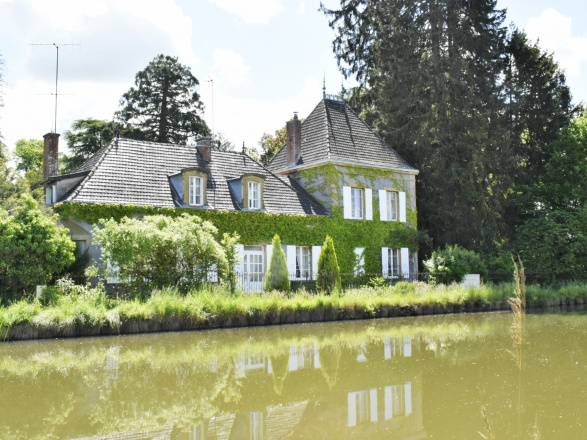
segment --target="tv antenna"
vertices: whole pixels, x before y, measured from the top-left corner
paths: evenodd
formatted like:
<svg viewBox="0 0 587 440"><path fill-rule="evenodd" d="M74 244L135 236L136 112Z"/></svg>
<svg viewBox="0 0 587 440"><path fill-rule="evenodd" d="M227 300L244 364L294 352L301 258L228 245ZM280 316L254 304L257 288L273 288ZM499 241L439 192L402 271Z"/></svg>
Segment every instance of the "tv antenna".
<svg viewBox="0 0 587 440"><path fill-rule="evenodd" d="M67 43L34 43L30 46L52 46L56 48L56 65L55 88L55 94L54 92L55 99L55 103L54 126L54 133L57 133L56 121L57 117L58 92L58 82L59 60L59 48L65 46L81 46L81 44Z"/></svg>
<svg viewBox="0 0 587 440"><path fill-rule="evenodd" d="M214 107L213 88L213 78L208 75L209 80L204 80L207 82L211 83L211 95L212 123L212 137L214 137L215 130L214 125Z"/></svg>

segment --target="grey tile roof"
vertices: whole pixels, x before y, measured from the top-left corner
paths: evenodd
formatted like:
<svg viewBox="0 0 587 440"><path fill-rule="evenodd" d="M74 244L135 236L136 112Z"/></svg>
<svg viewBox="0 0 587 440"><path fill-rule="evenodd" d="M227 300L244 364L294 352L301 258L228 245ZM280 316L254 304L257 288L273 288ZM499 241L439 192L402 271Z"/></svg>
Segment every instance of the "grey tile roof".
<svg viewBox="0 0 587 440"><path fill-rule="evenodd" d="M88 171L87 176L65 197L64 202L120 204L125 205L144 205L160 207L178 207L183 203L170 181L170 176L177 175L183 168L200 167L209 169L207 189L208 204L211 209L234 210L240 209L237 201L229 189L228 180L239 178L246 173L257 173L265 176L264 193L263 198L266 212L275 213L317 215L329 214L312 196L298 187L294 187L286 180L276 176L249 157L241 153L212 151L212 160L208 162L204 161L195 146L168 144L122 139L112 142L75 171Z"/></svg>
<svg viewBox="0 0 587 440"><path fill-rule="evenodd" d="M389 146L349 107L344 103L323 98L302 124L302 130L301 159L297 165L310 164L322 160L338 160L356 162L416 171ZM268 165L268 170L279 171L287 168L286 155L286 148L282 147Z"/></svg>

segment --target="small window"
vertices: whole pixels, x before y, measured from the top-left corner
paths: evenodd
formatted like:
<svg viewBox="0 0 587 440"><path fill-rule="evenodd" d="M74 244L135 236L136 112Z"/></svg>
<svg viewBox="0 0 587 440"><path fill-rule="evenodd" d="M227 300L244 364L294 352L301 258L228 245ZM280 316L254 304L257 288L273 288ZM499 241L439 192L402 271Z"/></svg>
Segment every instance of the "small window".
<svg viewBox="0 0 587 440"><path fill-rule="evenodd" d="M194 206L202 206L204 203L204 178L197 176L189 176L189 205Z"/></svg>
<svg viewBox="0 0 587 440"><path fill-rule="evenodd" d="M261 196L261 183L253 181L248 181L248 209L256 209L254 210L260 209L261 203L260 204Z"/></svg>
<svg viewBox="0 0 587 440"><path fill-rule="evenodd" d="M387 273L389 277L398 277L400 272L400 256L399 249L387 248L388 255L387 264Z"/></svg>
<svg viewBox="0 0 587 440"><path fill-rule="evenodd" d="M296 246L296 272L295 274L296 278L301 278L310 279L310 251L309 247L303 246Z"/></svg>
<svg viewBox="0 0 587 440"><path fill-rule="evenodd" d="M364 195L364 190L361 188L351 188L351 218L356 219L363 219Z"/></svg>
<svg viewBox="0 0 587 440"><path fill-rule="evenodd" d="M394 191L387 191L386 196L387 194L387 218L392 221L398 221L398 192Z"/></svg>

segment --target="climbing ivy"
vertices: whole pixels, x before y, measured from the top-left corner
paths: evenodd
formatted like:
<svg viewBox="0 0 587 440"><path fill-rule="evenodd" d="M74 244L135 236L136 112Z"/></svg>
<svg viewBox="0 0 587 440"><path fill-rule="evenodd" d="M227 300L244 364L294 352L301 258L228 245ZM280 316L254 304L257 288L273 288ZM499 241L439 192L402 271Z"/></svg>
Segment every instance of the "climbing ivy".
<svg viewBox="0 0 587 440"><path fill-rule="evenodd" d="M196 215L213 223L220 234L237 232L243 245L270 244L275 233L280 236L282 243L303 246L322 245L327 235L333 237L342 273L352 273L355 255L353 250L358 247L365 248L365 264L364 268L367 273L379 273L381 269L381 247L399 248L406 247L413 251L417 249L418 235L417 229L405 223L380 221L378 203L373 203L373 220L348 220L343 218L342 209L334 205L331 216L313 216L278 214L262 212L212 210L188 208L160 208L149 206L97 204L61 203L54 207L62 218L73 218L85 221L93 225L98 224L101 219L113 219L118 220L135 215L152 215L159 214L175 217L185 213ZM336 166L328 165L319 169L326 177L321 184L330 185L337 195L339 182L345 182ZM368 179L382 178L380 174L370 174L368 169L360 169L356 174ZM319 173L310 168L304 175L309 179L318 180ZM415 212L408 210L407 218L411 225L416 225ZM384 178L393 180L391 173ZM323 189L313 187L314 191Z"/></svg>

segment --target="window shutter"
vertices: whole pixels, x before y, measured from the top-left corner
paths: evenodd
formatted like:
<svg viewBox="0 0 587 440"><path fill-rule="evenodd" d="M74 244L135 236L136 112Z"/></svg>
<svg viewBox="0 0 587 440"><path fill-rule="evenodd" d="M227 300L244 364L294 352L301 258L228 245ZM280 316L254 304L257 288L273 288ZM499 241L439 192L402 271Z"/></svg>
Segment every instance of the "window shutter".
<svg viewBox="0 0 587 440"><path fill-rule="evenodd" d="M244 272L244 266L243 262L244 252L244 246L240 244L236 244L238 245L235 245L235 256L237 261L234 266L234 269L238 276L242 277L242 275Z"/></svg>
<svg viewBox="0 0 587 440"><path fill-rule="evenodd" d="M195 204L194 195L194 179L191 175L188 179L188 203L189 205L193 205Z"/></svg>
<svg viewBox="0 0 587 440"><path fill-rule="evenodd" d="M405 192L400 192L398 193L399 205L398 207L399 211L399 221L402 222L406 222L406 196Z"/></svg>
<svg viewBox="0 0 587 440"><path fill-rule="evenodd" d="M377 389L373 388L374 389L370 389L370 418L371 422L377 422L378 420L377 399Z"/></svg>
<svg viewBox="0 0 587 440"><path fill-rule="evenodd" d="M400 261L401 259L401 273L404 278L408 278L409 276L409 249L407 248L401 248Z"/></svg>
<svg viewBox="0 0 587 440"><path fill-rule="evenodd" d="M271 259L273 251L273 245L269 244L270 245L266 245L266 262L265 267L266 273L269 269L270 263L271 263Z"/></svg>
<svg viewBox="0 0 587 440"><path fill-rule="evenodd" d="M373 212L372 193L372 189L366 187L365 192L365 219L368 220L373 220Z"/></svg>
<svg viewBox="0 0 587 440"><path fill-rule="evenodd" d="M388 248L383 246L382 251L382 273L384 278L388 278L389 277L388 270L388 263L389 265L388 258Z"/></svg>
<svg viewBox="0 0 587 440"><path fill-rule="evenodd" d="M351 191L351 187L345 186L343 186L343 202L344 218L349 220L352 216L352 210Z"/></svg>
<svg viewBox="0 0 587 440"><path fill-rule="evenodd" d="M349 392L348 395L348 413L347 411L348 416L347 425L350 427L356 426L357 422L356 411L357 413L356 400L356 393L354 392Z"/></svg>
<svg viewBox="0 0 587 440"><path fill-rule="evenodd" d="M287 245L286 248L286 257L289 277L290 279L295 278L296 270L296 246L292 245Z"/></svg>
<svg viewBox="0 0 587 440"><path fill-rule="evenodd" d="M379 190L379 200L380 220L382 221L386 221L388 220L387 215L387 191L385 190Z"/></svg>
<svg viewBox="0 0 587 440"><path fill-rule="evenodd" d="M315 280L317 279L318 267L318 261L321 251L322 247L320 246L312 246L312 279Z"/></svg>

